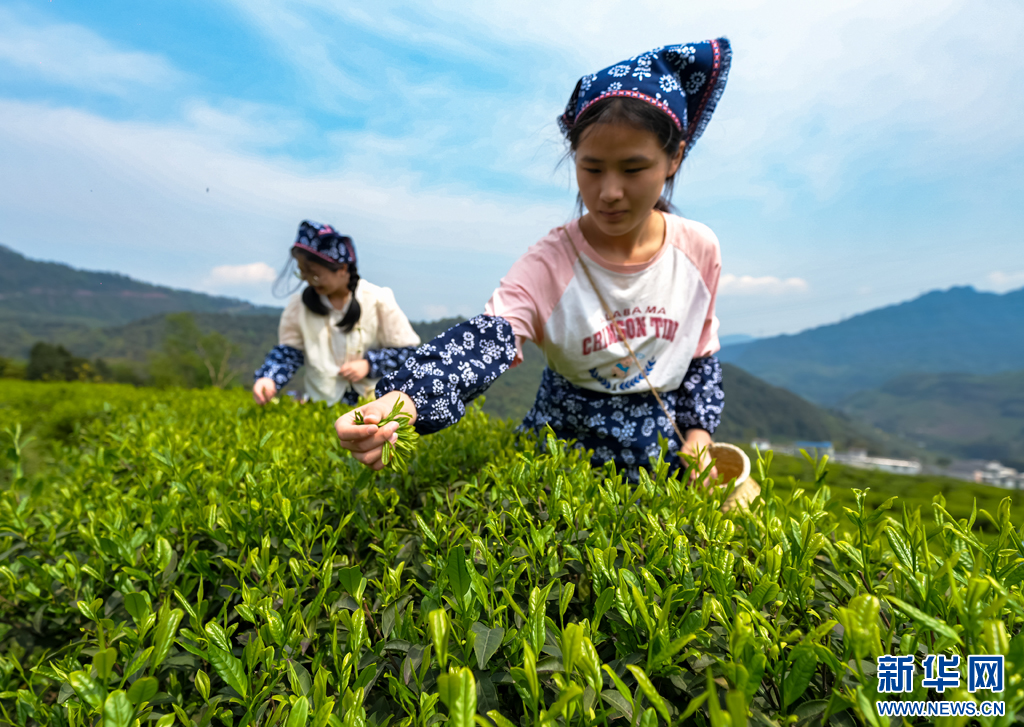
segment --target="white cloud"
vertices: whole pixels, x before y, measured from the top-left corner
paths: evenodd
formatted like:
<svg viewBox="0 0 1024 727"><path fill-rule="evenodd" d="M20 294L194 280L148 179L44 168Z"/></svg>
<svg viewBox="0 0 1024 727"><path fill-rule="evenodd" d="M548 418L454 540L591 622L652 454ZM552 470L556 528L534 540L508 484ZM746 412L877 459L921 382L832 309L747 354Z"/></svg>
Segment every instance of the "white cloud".
<svg viewBox="0 0 1024 727"><path fill-rule="evenodd" d="M216 286L249 285L264 282L273 282L279 274L271 266L263 262L256 262L247 264L214 266L207 279L209 285Z"/></svg>
<svg viewBox="0 0 1024 727"><path fill-rule="evenodd" d="M332 223L353 237L360 257L360 273L370 281L393 287L401 305L415 321L445 307L470 314L481 309L500 278L529 245L570 216L571 195L545 204L512 196L423 184L403 170L376 171L373 167L357 172L338 166L324 170L322 163L303 164L282 156L270 157L232 148L219 129L233 124L166 125L110 120L82 111L0 99L0 159L4 160L0 184L0 239L23 252L38 238L37 220L77 230L74 239L47 240L50 256L87 269L116 269L139 278L175 286L221 293L240 253L249 259L284 263L298 223L304 218ZM265 269L250 268L263 280L238 281L232 293L263 303L281 305L270 296L270 262ZM221 281L212 279L212 268L224 269ZM139 241L144 239L145 255L139 255Z"/></svg>
<svg viewBox="0 0 1024 727"><path fill-rule="evenodd" d="M988 288L1000 293L1018 289L1024 286L1024 270L1014 272L994 271L987 276Z"/></svg>
<svg viewBox="0 0 1024 727"><path fill-rule="evenodd" d="M451 314L448 306L440 304L430 304L423 307L423 310L429 320L441 319L447 317Z"/></svg>
<svg viewBox="0 0 1024 727"><path fill-rule="evenodd" d="M720 295L749 295L772 296L806 292L809 288L808 282L796 276L784 279L772 276L757 277L746 275L725 274L721 276L718 291Z"/></svg>
<svg viewBox="0 0 1024 727"><path fill-rule="evenodd" d="M840 0L836 2L747 0L685 6L663 0L594 0L558 3L536 0L500 4L449 0L425 6L402 0L378 0L372 12L324 0L287 0L272 4L228 0L273 40L313 88L347 89L338 77L361 73L358 59L332 52L337 34L356 26L364 33L386 39L397 48L427 50L441 63L449 57L478 62L491 73L505 65L508 75L528 79L532 92L519 98L502 98L510 124L496 124L492 153L500 157L510 144L520 165L527 153L550 157L520 115L540 100L547 130L577 77L621 58L657 45L728 35L733 42L734 60L728 88L713 123L689 162L683 178L697 177L701 181L686 188L692 198L724 197L758 199L771 208L789 206L804 187L820 199L836 199L854 179L850 169L897 167L913 178L934 179L935 174L956 174L957 165L1005 155L1008 145L1019 145L1024 96L1004 91L1024 84L1024 66L1011 49L1024 32L1024 11L1019 3L966 0ZM416 130L418 139L429 137L429 125L451 125L461 109L480 109L480 92L475 88L470 96L457 94L455 115L443 112ZM474 125L487 125L494 115L485 108L475 114ZM416 69L392 69L392 75L408 72L415 79ZM1000 41L992 42L992 28L998 28Z"/></svg>
<svg viewBox="0 0 1024 727"><path fill-rule="evenodd" d="M10 64L22 71L56 84L122 96L139 85L166 85L178 79L181 75L162 57L143 52L120 50L87 28L72 24L32 25L23 22L9 10L0 7L0 63Z"/></svg>

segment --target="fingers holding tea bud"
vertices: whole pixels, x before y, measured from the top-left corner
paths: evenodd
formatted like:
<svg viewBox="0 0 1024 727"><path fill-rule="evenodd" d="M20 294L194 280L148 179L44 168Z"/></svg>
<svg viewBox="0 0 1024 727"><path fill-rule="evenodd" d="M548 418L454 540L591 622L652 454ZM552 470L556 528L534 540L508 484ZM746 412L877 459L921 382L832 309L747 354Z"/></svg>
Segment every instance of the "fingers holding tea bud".
<svg viewBox="0 0 1024 727"><path fill-rule="evenodd" d="M253 386L253 398L259 404L263 405L270 401L277 393L277 387L275 382L270 377L262 377L255 382Z"/></svg>
<svg viewBox="0 0 1024 727"><path fill-rule="evenodd" d="M374 413L366 414L362 424L356 423L356 409L335 420L335 428L341 446L350 451L355 459L363 464L378 470L383 467L382 456L384 445L397 437L398 423L391 423L378 428L379 416Z"/></svg>
<svg viewBox="0 0 1024 727"><path fill-rule="evenodd" d="M355 459L375 470L379 470L390 463L394 450L400 439L399 430L403 422L392 416L399 401L408 415L404 420L415 419L415 408L410 398L406 394L399 392L391 392L383 397L351 411L336 420L335 429L342 447L351 451Z"/></svg>

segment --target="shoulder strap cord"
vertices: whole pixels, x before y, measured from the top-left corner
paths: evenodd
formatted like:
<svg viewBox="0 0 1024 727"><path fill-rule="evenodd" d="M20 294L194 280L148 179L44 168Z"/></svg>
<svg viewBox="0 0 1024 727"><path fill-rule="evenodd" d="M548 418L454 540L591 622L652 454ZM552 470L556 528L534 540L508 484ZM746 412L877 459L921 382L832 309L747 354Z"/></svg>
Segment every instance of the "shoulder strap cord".
<svg viewBox="0 0 1024 727"><path fill-rule="evenodd" d="M614 329L620 341L625 345L633 364L637 366L639 371L666 417L671 424L679 440L680 448L684 445L685 439L674 418L669 412L656 389L646 374L619 323L614 317L604 299L589 270L588 266L584 261L583 256L572 239L565 227L561 225L559 229L569 241L575 251L580 264L606 315Z"/></svg>

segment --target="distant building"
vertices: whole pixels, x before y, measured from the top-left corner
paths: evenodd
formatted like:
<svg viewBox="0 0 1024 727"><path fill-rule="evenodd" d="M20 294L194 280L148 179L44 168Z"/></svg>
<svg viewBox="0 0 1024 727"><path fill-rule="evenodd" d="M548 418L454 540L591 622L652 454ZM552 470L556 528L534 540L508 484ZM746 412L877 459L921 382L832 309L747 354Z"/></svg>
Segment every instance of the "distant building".
<svg viewBox="0 0 1024 727"><path fill-rule="evenodd" d="M842 453L837 453L833 458L835 462L858 468L890 472L899 474L914 475L920 474L922 470L922 464L916 460L905 460L889 458L869 457L864 449L857 449Z"/></svg>
<svg viewBox="0 0 1024 727"><path fill-rule="evenodd" d="M766 451L772 449L771 442L766 439L755 438L751 441L750 445L753 449L761 451Z"/></svg>
<svg viewBox="0 0 1024 727"><path fill-rule="evenodd" d="M980 482L980 476L979 472L985 468L990 462L986 460L973 459L969 460L958 460L954 461L948 466L941 470L940 473L946 476L971 482Z"/></svg>
<svg viewBox="0 0 1024 727"><path fill-rule="evenodd" d="M1020 473L1013 468L1003 465L997 461L990 461L979 470L975 471L974 481L976 482L1009 489L1024 489L1024 473Z"/></svg>

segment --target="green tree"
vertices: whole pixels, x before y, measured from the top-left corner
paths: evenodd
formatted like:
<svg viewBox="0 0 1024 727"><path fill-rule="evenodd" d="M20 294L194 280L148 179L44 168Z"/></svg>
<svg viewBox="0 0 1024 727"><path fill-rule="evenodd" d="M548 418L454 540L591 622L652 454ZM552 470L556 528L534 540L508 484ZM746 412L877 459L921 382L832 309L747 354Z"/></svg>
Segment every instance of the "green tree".
<svg viewBox="0 0 1024 727"><path fill-rule="evenodd" d="M54 345L43 342L38 342L32 347L24 378L31 380L54 381L103 381L102 375L97 371L97 367L86 359L75 356L61 345Z"/></svg>
<svg viewBox="0 0 1024 727"><path fill-rule="evenodd" d="M21 379L25 378L26 372L26 364L23 362L4 357L0 357L0 378L15 379Z"/></svg>
<svg viewBox="0 0 1024 727"><path fill-rule="evenodd" d="M240 348L218 332L202 333L191 313L178 313L167 316L167 329L164 336L161 353L152 357L149 371L155 385L162 386L202 387L207 386L225 388L233 383L241 373Z"/></svg>

